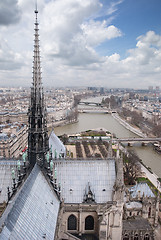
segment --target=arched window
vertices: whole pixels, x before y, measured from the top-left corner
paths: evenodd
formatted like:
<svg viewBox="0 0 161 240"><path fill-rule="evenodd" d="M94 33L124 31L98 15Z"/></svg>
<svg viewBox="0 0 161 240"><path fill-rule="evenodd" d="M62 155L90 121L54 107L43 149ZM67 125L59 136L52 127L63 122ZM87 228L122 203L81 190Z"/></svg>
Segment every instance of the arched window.
<svg viewBox="0 0 161 240"><path fill-rule="evenodd" d="M151 207L149 207L148 217L150 218L151 216Z"/></svg>
<svg viewBox="0 0 161 240"><path fill-rule="evenodd" d="M123 238L123 240L129 240L129 235L127 234L125 234Z"/></svg>
<svg viewBox="0 0 161 240"><path fill-rule="evenodd" d="M135 234L134 239L135 240L139 240L139 238L138 234Z"/></svg>
<svg viewBox="0 0 161 240"><path fill-rule="evenodd" d="M32 134L31 139L31 143L33 148L36 148L36 135L34 134Z"/></svg>
<svg viewBox="0 0 161 240"><path fill-rule="evenodd" d="M87 216L85 220L85 230L94 230L94 218L91 216Z"/></svg>
<svg viewBox="0 0 161 240"><path fill-rule="evenodd" d="M145 240L149 240L150 238L149 239L149 234L145 234L144 239Z"/></svg>
<svg viewBox="0 0 161 240"><path fill-rule="evenodd" d="M41 128L42 123L40 122L43 120L39 119L38 120L37 124L39 129L40 128Z"/></svg>
<svg viewBox="0 0 161 240"><path fill-rule="evenodd" d="M70 215L68 219L68 230L76 230L77 228L77 219L74 215Z"/></svg>
<svg viewBox="0 0 161 240"><path fill-rule="evenodd" d="M39 141L38 139L39 143L39 147L42 148L43 146L43 138L41 134L39 134Z"/></svg>

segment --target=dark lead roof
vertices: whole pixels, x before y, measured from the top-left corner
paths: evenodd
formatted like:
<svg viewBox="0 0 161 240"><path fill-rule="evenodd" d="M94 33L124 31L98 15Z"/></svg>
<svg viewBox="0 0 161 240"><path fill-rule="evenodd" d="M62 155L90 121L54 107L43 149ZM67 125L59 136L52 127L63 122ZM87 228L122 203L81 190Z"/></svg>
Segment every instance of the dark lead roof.
<svg viewBox="0 0 161 240"><path fill-rule="evenodd" d="M59 207L59 201L44 176L39 167L36 164L30 175L26 181L14 202L11 210L10 210L6 220L5 221L5 225L0 235L0 239L5 240L9 239L12 240L19 240L23 239L27 240L46 239L54 239L55 232Z"/></svg>

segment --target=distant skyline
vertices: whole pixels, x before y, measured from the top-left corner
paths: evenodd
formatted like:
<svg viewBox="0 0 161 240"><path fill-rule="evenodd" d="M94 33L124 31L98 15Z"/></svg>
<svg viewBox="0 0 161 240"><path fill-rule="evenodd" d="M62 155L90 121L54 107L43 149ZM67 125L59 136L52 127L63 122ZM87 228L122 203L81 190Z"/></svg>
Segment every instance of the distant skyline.
<svg viewBox="0 0 161 240"><path fill-rule="evenodd" d="M37 0L39 14L38 19L40 31L40 45L42 61L42 79L44 87L87 86L91 86L113 88L133 88L138 89L150 86L161 86L161 0L99 0ZM0 0L0 87L7 86L11 86L16 87L20 86L30 87L32 80L33 47L35 14L35 0Z"/></svg>

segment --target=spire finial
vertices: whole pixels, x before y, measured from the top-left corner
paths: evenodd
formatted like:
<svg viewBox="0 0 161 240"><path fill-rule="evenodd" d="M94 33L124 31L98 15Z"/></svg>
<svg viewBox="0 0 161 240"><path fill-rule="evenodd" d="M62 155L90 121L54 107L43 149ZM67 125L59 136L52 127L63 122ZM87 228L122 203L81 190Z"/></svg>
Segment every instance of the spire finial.
<svg viewBox="0 0 161 240"><path fill-rule="evenodd" d="M35 0L35 9L36 19L37 17L38 10L37 7L37 0Z"/></svg>

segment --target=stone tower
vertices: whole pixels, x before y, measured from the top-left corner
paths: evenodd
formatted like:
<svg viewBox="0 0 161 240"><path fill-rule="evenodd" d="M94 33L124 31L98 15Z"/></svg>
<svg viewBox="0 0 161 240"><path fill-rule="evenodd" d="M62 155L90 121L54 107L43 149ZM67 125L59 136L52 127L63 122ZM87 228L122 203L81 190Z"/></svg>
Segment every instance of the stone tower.
<svg viewBox="0 0 161 240"><path fill-rule="evenodd" d="M43 166L44 165L45 155L49 149L48 137L47 128L47 113L44 101L44 95L43 91L41 74L40 57L39 35L39 31L37 17L38 11L36 6L35 14L36 16L35 23L34 44L33 65L33 80L31 90L31 94L28 113L28 123L29 127L28 132L28 157L29 161L32 166L37 162L39 166Z"/></svg>

